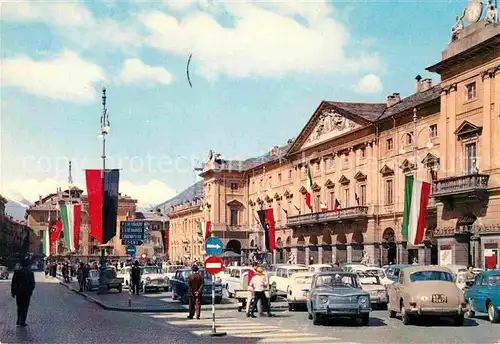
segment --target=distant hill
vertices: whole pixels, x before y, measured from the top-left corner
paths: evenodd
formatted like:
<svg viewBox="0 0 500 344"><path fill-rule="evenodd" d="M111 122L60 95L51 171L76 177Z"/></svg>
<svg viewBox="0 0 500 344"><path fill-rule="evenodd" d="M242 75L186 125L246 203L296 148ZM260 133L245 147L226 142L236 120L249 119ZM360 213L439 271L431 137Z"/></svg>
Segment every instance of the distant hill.
<svg viewBox="0 0 500 344"><path fill-rule="evenodd" d="M7 215L9 215L18 221L22 221L26 219L25 218L26 210L30 207L31 203L25 199L17 200L7 198L7 202L5 206L5 211Z"/></svg>

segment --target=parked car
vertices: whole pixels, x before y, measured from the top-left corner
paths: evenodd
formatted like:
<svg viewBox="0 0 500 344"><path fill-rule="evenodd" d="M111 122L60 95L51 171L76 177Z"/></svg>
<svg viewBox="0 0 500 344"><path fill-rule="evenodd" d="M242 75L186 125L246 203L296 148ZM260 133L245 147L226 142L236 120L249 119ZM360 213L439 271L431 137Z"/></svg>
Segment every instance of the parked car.
<svg viewBox="0 0 500 344"><path fill-rule="evenodd" d="M392 280L394 282L398 280L399 273L401 269L412 266L414 265L406 264L393 264L395 265L390 265L385 272L388 279Z"/></svg>
<svg viewBox="0 0 500 344"><path fill-rule="evenodd" d="M454 279L452 272L447 268L439 266L411 266L401 269L399 272L398 280L393 284L387 287L388 291L389 301L388 308L390 317L394 319L399 312L401 315L403 324L410 324L415 317L430 315L434 316L449 317L453 317L455 325L459 326L463 325L464 319L464 315L467 309L463 293L456 285Z"/></svg>
<svg viewBox="0 0 500 344"><path fill-rule="evenodd" d="M8 268L4 266L0 266L0 279L8 279L9 277L9 273L7 269Z"/></svg>
<svg viewBox="0 0 500 344"><path fill-rule="evenodd" d="M222 285L226 290L230 299L233 297L236 290L242 290L243 282L243 278L244 274L253 268L249 266L227 266L224 271L224 277L222 280Z"/></svg>
<svg viewBox="0 0 500 344"><path fill-rule="evenodd" d="M474 317L476 312L487 313L491 323L500 323L500 270L490 270L479 273L475 278L474 283L470 288L465 290L465 294L464 296L468 305L468 317Z"/></svg>
<svg viewBox="0 0 500 344"><path fill-rule="evenodd" d="M269 276L269 282L271 286L271 290L276 290L276 295L281 296L286 296L288 286L290 285L290 279L292 275L298 272L306 272L309 270L305 266L297 265L276 265L275 275Z"/></svg>
<svg viewBox="0 0 500 344"><path fill-rule="evenodd" d="M358 273L360 282L362 289L369 293L372 306L375 305L380 308L387 308L388 299L386 287L382 284L381 279L379 275L367 272Z"/></svg>
<svg viewBox="0 0 500 344"><path fill-rule="evenodd" d="M144 293L151 290L159 291L161 290L168 291L168 289L170 284L168 279L163 272L161 267L157 266L141 266L141 276L140 287Z"/></svg>
<svg viewBox="0 0 500 344"><path fill-rule="evenodd" d="M106 269L106 273L107 289L109 290L113 289L117 289L121 294L123 285L123 278L117 277L117 273L115 267L109 267ZM99 276L99 271L94 269L89 271L89 275L86 282L88 291L92 291L98 289L100 281Z"/></svg>
<svg viewBox="0 0 500 344"><path fill-rule="evenodd" d="M316 273L317 272L328 272L340 270L342 269L338 268L334 268L332 265L328 264L311 264L307 267L308 271Z"/></svg>
<svg viewBox="0 0 500 344"><path fill-rule="evenodd" d="M313 325L320 325L325 319L336 317L346 317L356 319L360 319L362 325L368 325L371 308L371 303L369 294L361 289L357 275L353 273L341 272L325 272L314 275L310 290L307 297L307 305L308 317L313 320Z"/></svg>
<svg viewBox="0 0 500 344"><path fill-rule="evenodd" d="M311 288L312 280L315 272L300 272L293 274L290 280L290 284L288 287L287 293L288 311L294 311L297 305L305 305L307 301L307 293Z"/></svg>
<svg viewBox="0 0 500 344"><path fill-rule="evenodd" d="M193 270L186 268L184 269L177 270L175 276L171 281L172 291L172 300L180 300L184 304L188 304L188 288L187 279L191 274ZM212 276L203 269L198 270L203 274L204 278L204 285L202 299L203 303L212 303ZM222 284L220 281L216 281L215 286L215 303L219 304L222 300Z"/></svg>
<svg viewBox="0 0 500 344"><path fill-rule="evenodd" d="M165 265L163 268L163 272L168 279L169 281L174 278L176 271L180 269L185 269L186 267L187 266L179 265Z"/></svg>
<svg viewBox="0 0 500 344"><path fill-rule="evenodd" d="M374 267L370 267L366 266L368 267L358 268L357 267L356 272L360 272L365 274L376 275L380 278L380 281L383 286L385 286L389 284L392 284L394 281L388 278L385 271L381 268Z"/></svg>

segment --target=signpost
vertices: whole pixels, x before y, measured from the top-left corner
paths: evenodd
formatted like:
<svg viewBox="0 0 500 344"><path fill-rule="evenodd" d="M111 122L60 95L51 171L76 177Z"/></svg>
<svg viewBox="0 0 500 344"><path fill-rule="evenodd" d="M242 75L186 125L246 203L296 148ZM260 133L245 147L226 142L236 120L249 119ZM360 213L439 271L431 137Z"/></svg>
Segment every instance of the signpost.
<svg viewBox="0 0 500 344"><path fill-rule="evenodd" d="M139 246L143 244L145 236L146 223L141 221L120 221L120 238L123 245L135 246Z"/></svg>
<svg viewBox="0 0 500 344"><path fill-rule="evenodd" d="M224 245L223 244L222 240L216 237L210 237L206 239L205 244L205 250L207 255L210 256L220 256L222 253Z"/></svg>
<svg viewBox="0 0 500 344"><path fill-rule="evenodd" d="M227 335L225 332L216 332L215 313L215 275L223 270L224 268L222 259L218 256L222 253L222 241L218 238L212 236L206 240L205 246L207 254L211 254L208 252L216 253L217 255L211 255L205 259L204 266L206 272L212 275L212 331L211 336L215 336L218 337Z"/></svg>

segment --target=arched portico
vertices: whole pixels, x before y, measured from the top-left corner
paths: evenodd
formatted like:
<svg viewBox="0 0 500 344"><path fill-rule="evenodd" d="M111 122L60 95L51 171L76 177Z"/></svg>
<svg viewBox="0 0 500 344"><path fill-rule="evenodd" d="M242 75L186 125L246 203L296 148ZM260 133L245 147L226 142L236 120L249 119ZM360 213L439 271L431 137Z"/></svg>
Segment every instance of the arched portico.
<svg viewBox="0 0 500 344"><path fill-rule="evenodd" d="M345 234L338 234L335 239L336 253L336 255L334 263L343 263L347 262L347 238Z"/></svg>

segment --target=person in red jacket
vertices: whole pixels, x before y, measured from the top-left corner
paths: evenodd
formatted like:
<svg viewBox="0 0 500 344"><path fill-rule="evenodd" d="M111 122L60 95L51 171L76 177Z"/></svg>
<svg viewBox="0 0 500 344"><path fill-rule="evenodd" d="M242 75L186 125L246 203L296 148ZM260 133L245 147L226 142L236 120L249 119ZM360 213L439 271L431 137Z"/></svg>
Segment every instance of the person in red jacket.
<svg viewBox="0 0 500 344"><path fill-rule="evenodd" d="M255 263L252 263L252 270L251 268L248 272L247 279L248 277L247 287L250 283L250 282L252 279L254 277L256 268L259 266L257 262L253 262ZM250 294L246 302L246 311L247 317L250 317L250 305L252 304L253 296L253 291L250 290Z"/></svg>

